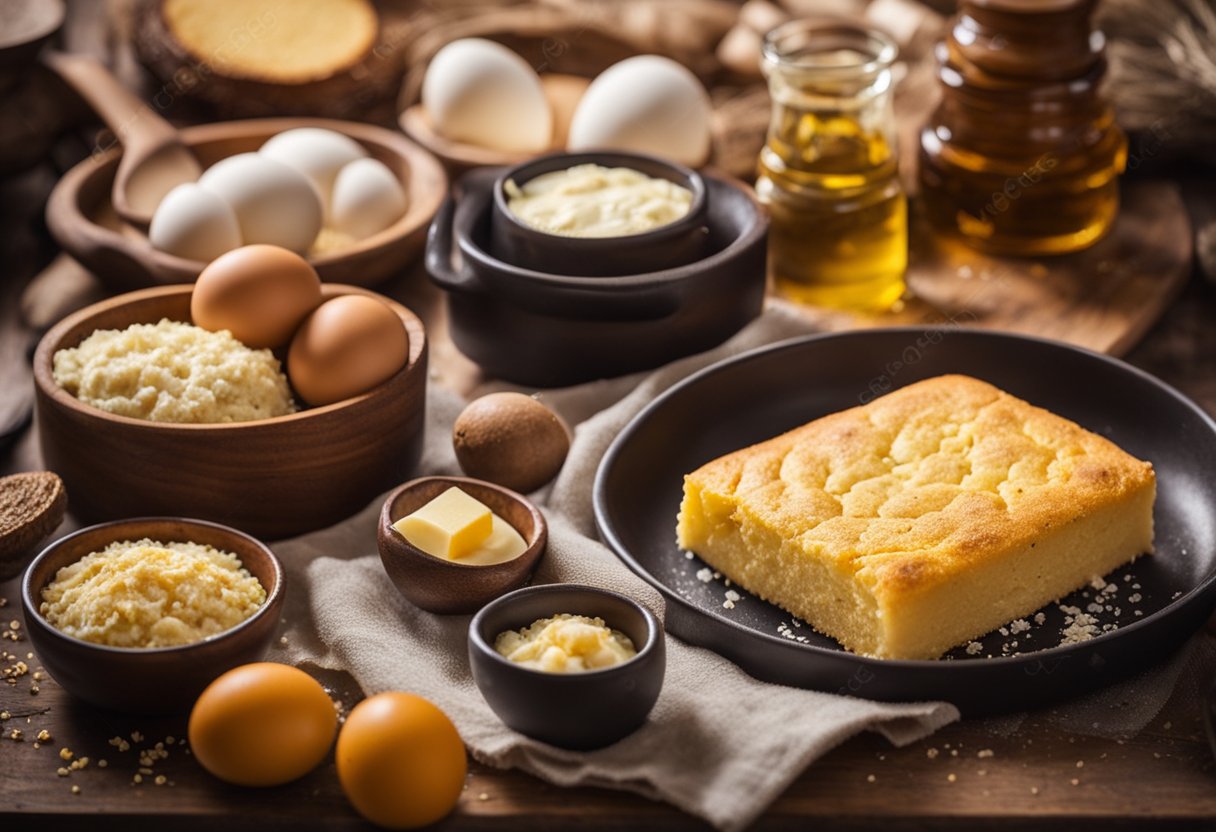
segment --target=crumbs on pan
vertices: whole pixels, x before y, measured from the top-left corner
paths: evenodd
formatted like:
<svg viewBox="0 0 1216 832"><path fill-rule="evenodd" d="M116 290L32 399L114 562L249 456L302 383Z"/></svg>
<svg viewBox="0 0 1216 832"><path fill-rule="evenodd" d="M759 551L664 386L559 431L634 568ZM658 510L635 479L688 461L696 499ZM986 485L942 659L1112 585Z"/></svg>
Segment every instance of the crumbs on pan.
<svg viewBox="0 0 1216 832"><path fill-rule="evenodd" d="M1059 603L1055 607L1063 616L1063 622L1058 630L1047 627L1048 617L1044 611L1039 611L1030 616L1014 620L996 630L1003 638L998 651L986 652L983 641L973 640L945 656L943 660L973 657L991 658L1013 656L1050 647L1081 643L1104 633L1116 630L1127 613L1133 618L1141 618L1145 613L1138 607L1145 599L1141 585L1133 573L1128 572L1118 581L1095 576L1080 593L1079 605ZM731 580L709 566L700 565L692 574L696 582L707 585L722 580L725 589L720 607L732 611L744 597L731 588ZM778 623L776 634L788 640L806 644L811 641L808 637L797 632L806 623L796 618ZM695 566L700 563L692 552L684 551L685 559ZM1121 600L1120 589L1129 590ZM1177 591L1171 601L1183 594ZM683 590L687 598L692 594Z"/></svg>

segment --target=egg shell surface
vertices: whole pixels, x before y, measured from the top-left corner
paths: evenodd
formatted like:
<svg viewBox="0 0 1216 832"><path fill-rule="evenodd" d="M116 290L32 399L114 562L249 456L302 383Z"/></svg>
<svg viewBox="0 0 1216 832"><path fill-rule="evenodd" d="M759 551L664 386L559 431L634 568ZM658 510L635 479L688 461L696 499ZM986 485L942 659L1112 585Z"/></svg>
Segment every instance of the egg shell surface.
<svg viewBox="0 0 1216 832"><path fill-rule="evenodd" d="M409 201L398 177L385 165L377 159L365 158L353 161L343 167L337 176L333 186L329 225L337 231L347 234L357 240L371 236L389 227L404 215Z"/></svg>
<svg viewBox="0 0 1216 832"><path fill-rule="evenodd" d="M705 88L690 70L669 58L653 55L640 55L618 62L596 77L580 100L572 120L567 143L568 150L611 149L648 153L692 167L701 166L709 157L711 138L710 126L711 104Z"/></svg>
<svg viewBox="0 0 1216 832"><path fill-rule="evenodd" d="M427 68L422 87L422 103L437 132L452 140L513 153L534 153L549 148L553 133L553 116L537 73L522 57L496 42L479 38L467 38L450 42L436 53Z"/></svg>
<svg viewBox="0 0 1216 832"><path fill-rule="evenodd" d="M198 181L198 185L220 196L232 207L240 226L244 244L263 243L276 245L301 253L307 251L321 229L323 216L322 199L317 189L306 175L287 165L258 153L242 153L223 159L205 171Z"/></svg>
<svg viewBox="0 0 1216 832"><path fill-rule="evenodd" d="M163 198L153 215L149 229L149 240L154 248L185 259L207 262L224 253L240 246L242 242L240 227L235 212L222 197L194 183L185 183L176 186Z"/></svg>
<svg viewBox="0 0 1216 832"><path fill-rule="evenodd" d="M287 360L287 377L300 398L311 406L322 406L367 392L387 380L407 364L409 341L404 325L396 313L384 303L365 295L352 294L334 297L318 306L301 325L292 339Z"/></svg>
<svg viewBox="0 0 1216 832"><path fill-rule="evenodd" d="M404 692L386 692L371 697L360 703L350 712L339 736L335 756L338 774L344 793L359 813L373 823L389 829L416 829L438 821L449 813L456 804L463 789L467 770L466 751L455 726L440 709L425 699Z"/></svg>
<svg viewBox="0 0 1216 832"><path fill-rule="evenodd" d="M324 210L327 217L335 179L343 168L355 160L367 157L367 151L355 140L341 133L329 129L311 127L288 130L271 137L259 150L259 154L287 165L306 175L314 184L322 198Z"/></svg>
<svg viewBox="0 0 1216 832"><path fill-rule="evenodd" d="M286 346L304 318L322 302L321 281L315 269L298 254L277 246L259 244L241 247L220 256L205 267L197 279L191 297L191 316L195 325L211 331L229 330L238 341L254 349Z"/></svg>
<svg viewBox="0 0 1216 832"><path fill-rule="evenodd" d="M238 785L263 787L283 784L303 776L322 762L331 747L337 730L337 715L333 702L316 680L298 668L276 663L262 662L240 666L221 675L204 690L193 707L188 724L188 736L192 754L205 769L222 780Z"/></svg>

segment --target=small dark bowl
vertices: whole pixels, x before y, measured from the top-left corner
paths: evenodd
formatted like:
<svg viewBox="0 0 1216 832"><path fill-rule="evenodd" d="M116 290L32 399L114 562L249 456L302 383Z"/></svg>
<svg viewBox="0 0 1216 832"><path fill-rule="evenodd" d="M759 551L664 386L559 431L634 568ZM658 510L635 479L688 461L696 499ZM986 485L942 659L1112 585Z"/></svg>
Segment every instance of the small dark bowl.
<svg viewBox="0 0 1216 832"><path fill-rule="evenodd" d="M469 659L474 680L491 709L513 730L555 746L577 750L591 750L615 743L642 726L657 700L665 676L665 644L663 627L647 608L619 593L587 586L553 584L519 589L485 606L472 620L469 631ZM633 659L611 668L566 674L544 672L519 665L499 654L492 646L498 634L532 625L536 620L564 613L602 618L607 626L627 634L639 651Z"/></svg>
<svg viewBox="0 0 1216 832"><path fill-rule="evenodd" d="M518 267L490 254L490 231L494 184L501 172L481 168L462 176L438 213L428 236L426 265L433 281L448 292L450 332L457 347L491 376L534 387L555 387L649 369L720 344L758 315L763 307L768 218L747 185L709 175L704 176L708 197L706 257L684 266L663 270L641 265L641 273L614 277L573 276Z"/></svg>
<svg viewBox="0 0 1216 832"><path fill-rule="evenodd" d="M543 515L528 499L513 491L485 481L470 478L431 476L407 482L392 492L383 505L377 529L378 548L384 568L400 593L415 606L432 613L451 614L471 613L504 593L523 585L532 574L547 545L547 525ZM514 527L529 546L518 558L498 564L477 565L446 561L418 549L392 528L392 524L421 507L454 485L487 506Z"/></svg>
<svg viewBox="0 0 1216 832"><path fill-rule="evenodd" d="M42 664L65 690L82 700L107 709L138 714L178 713L187 711L204 688L219 675L236 666L261 659L277 628L284 597L284 576L279 561L266 546L254 538L232 528L205 521L180 518L137 518L106 523L81 529L49 545L29 566L22 581L22 604L30 641ZM42 591L60 569L115 541L148 538L162 542L195 542L233 553L266 590L268 599L251 617L228 630L200 642L179 646L147 649L110 647L77 639L53 627L39 612Z"/></svg>
<svg viewBox="0 0 1216 832"><path fill-rule="evenodd" d="M555 153L524 162L501 172L494 183L491 217L491 251L494 256L519 267L550 273L583 276L620 276L683 266L703 258L708 241L706 185L699 174L681 165L652 156L637 153L600 151L577 153ZM653 178L668 180L692 192L692 202L686 215L670 223L643 233L613 237L579 237L554 234L528 226L509 209L505 186L509 180L521 187L538 176L584 164L630 168Z"/></svg>

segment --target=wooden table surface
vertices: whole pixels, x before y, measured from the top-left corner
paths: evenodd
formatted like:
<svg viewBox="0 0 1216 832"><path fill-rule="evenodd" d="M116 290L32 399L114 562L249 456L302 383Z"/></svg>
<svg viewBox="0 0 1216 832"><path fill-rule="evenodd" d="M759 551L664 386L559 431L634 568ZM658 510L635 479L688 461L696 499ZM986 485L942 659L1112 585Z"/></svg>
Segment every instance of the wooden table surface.
<svg viewBox="0 0 1216 832"><path fill-rule="evenodd" d="M755 829L884 830L1069 830L1216 829L1216 765L1204 735L1198 691L1216 679L1216 650L1209 650L1149 726L1132 737L1104 738L1066 731L1046 712L1029 714L1015 729L1006 721L962 721L906 748L895 749L875 734L855 737L810 766L756 824ZM40 673L23 635L22 623L16 581L0 582L0 632L12 632L18 640L0 639L0 667L26 660L30 672L10 684L0 684L0 709L12 715L0 723L0 830L191 829L345 829L366 828L342 798L331 759L301 781L271 790L244 790L223 785L204 773L175 741L140 784L132 781L139 768L136 750L185 735L184 718L150 719L101 713L76 703ZM615 791L560 789L518 772L498 772L473 763L467 789L455 813L435 828L458 830L547 830L702 829L705 824L668 806ZM0 182L0 430L27 402L28 377L21 357L34 335L19 324L16 307L22 288L56 253L40 221L41 207L58 172L87 146L55 150L52 163ZM1216 414L1216 290L1197 276L1127 359L1183 391ZM417 309L432 328L434 360L444 382L463 387L472 378L470 366L443 340L440 301L416 272L387 291ZM30 437L21 433L15 446L0 447L0 474L30 466ZM359 695L350 679L335 675L324 680L347 706ZM60 777L60 748L90 759L88 766ZM118 735L132 745L125 753L107 742ZM53 738L35 746L36 735L45 728Z"/></svg>

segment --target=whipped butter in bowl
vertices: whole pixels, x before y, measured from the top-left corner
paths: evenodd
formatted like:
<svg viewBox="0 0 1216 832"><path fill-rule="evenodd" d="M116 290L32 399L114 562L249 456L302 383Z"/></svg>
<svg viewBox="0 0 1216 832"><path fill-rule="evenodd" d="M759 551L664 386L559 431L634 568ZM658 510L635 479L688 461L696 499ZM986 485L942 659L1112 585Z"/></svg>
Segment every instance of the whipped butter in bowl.
<svg viewBox="0 0 1216 832"><path fill-rule="evenodd" d="M490 216L488 253L507 264L534 272L538 276L614 277L643 275L693 264L707 256L711 247L707 226L707 188L701 175L673 162L643 154L614 151L551 154L506 169L494 182Z"/></svg>
<svg viewBox="0 0 1216 832"><path fill-rule="evenodd" d="M519 219L534 228L552 234L575 237L622 237L648 232L669 224L687 215L692 204L693 195L690 190L669 180L650 176L628 167L611 168L589 163L540 175L520 186L509 178L505 184L509 210Z"/></svg>

